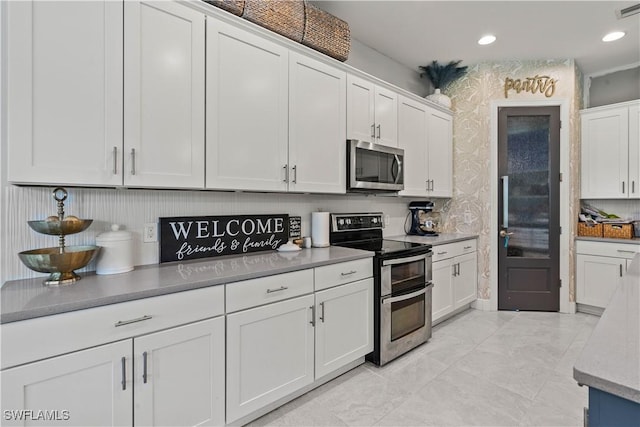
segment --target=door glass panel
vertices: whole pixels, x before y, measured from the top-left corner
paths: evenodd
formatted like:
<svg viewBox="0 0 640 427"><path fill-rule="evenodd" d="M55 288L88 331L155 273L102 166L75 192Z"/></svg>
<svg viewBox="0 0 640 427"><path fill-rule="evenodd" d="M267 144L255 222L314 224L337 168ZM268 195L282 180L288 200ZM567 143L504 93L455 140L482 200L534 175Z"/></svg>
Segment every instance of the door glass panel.
<svg viewBox="0 0 640 427"><path fill-rule="evenodd" d="M550 131L550 116L508 116L507 121L507 173L509 177L508 206L509 232L513 232L508 242L507 257L518 257L549 258L549 149Z"/></svg>
<svg viewBox="0 0 640 427"><path fill-rule="evenodd" d="M356 163L356 177L357 181L383 183L395 183L398 179L398 183L402 183L402 179L398 177L399 171L398 158L401 162L401 155L397 158L393 154L360 148L355 149Z"/></svg>
<svg viewBox="0 0 640 427"><path fill-rule="evenodd" d="M423 258L419 261L417 261L394 265L391 268L392 295L398 295L424 286L426 281L425 272L425 262Z"/></svg>

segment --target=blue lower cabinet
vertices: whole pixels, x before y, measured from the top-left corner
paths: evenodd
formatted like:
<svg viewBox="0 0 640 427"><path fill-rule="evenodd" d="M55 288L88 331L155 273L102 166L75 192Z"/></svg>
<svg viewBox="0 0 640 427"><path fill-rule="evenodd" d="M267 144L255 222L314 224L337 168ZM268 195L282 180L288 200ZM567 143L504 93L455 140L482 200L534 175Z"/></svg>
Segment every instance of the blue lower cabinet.
<svg viewBox="0 0 640 427"><path fill-rule="evenodd" d="M605 426L609 427L640 427L640 404L614 395L595 388L589 387L589 394L588 427L595 427Z"/></svg>

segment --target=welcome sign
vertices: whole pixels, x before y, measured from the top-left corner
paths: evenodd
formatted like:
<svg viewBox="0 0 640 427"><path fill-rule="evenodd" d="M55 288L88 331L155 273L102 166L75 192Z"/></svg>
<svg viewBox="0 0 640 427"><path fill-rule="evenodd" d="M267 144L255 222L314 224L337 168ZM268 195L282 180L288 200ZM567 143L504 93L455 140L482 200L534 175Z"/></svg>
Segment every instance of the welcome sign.
<svg viewBox="0 0 640 427"><path fill-rule="evenodd" d="M273 215L217 216L193 217L176 217L160 218L160 259L161 263L235 254L239 254L276 249L281 245L287 242L289 221L287 213Z"/></svg>

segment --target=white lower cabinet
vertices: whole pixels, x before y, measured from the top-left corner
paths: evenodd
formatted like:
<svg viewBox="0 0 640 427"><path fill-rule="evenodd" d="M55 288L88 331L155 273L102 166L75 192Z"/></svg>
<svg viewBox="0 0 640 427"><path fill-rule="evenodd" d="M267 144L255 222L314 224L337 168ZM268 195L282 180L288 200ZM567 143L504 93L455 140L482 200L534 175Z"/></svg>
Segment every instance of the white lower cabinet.
<svg viewBox="0 0 640 427"><path fill-rule="evenodd" d="M576 241L576 299L579 311L592 312L588 306L603 309L605 308L626 271L634 255L640 252L640 244L586 241Z"/></svg>
<svg viewBox="0 0 640 427"><path fill-rule="evenodd" d="M450 314L477 299L477 244L476 239L468 240L441 245L433 245L433 261L432 268L433 274L432 281L434 285L432 295L432 323L443 320Z"/></svg>
<svg viewBox="0 0 640 427"><path fill-rule="evenodd" d="M315 293L317 309L315 339L315 377L319 378L373 351L373 279L367 279L325 290Z"/></svg>
<svg viewBox="0 0 640 427"><path fill-rule="evenodd" d="M314 338L313 317L314 295L304 296L238 312L227 316L227 423L231 423L313 382L314 378Z"/></svg>
<svg viewBox="0 0 640 427"><path fill-rule="evenodd" d="M131 339L47 359L2 371L0 375L2 386L2 394L3 426L30 425L51 425L56 423L73 426L99 426L103 425L124 426L132 424L132 397L133 391L132 346Z"/></svg>
<svg viewBox="0 0 640 427"><path fill-rule="evenodd" d="M226 324L223 316L135 338L133 347L135 360L134 397L134 426L163 426L215 426L224 425L225 369L224 329Z"/></svg>

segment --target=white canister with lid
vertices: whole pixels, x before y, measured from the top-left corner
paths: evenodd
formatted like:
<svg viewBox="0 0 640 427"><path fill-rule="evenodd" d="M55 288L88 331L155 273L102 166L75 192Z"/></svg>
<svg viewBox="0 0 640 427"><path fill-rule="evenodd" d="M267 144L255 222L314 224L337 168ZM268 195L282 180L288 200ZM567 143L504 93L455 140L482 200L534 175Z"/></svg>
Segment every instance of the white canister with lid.
<svg viewBox="0 0 640 427"><path fill-rule="evenodd" d="M97 257L97 262L96 273L100 275L116 274L127 272L133 270L133 237L131 232L120 230L119 224L113 224L110 231L102 233L96 237L96 245L102 248Z"/></svg>

